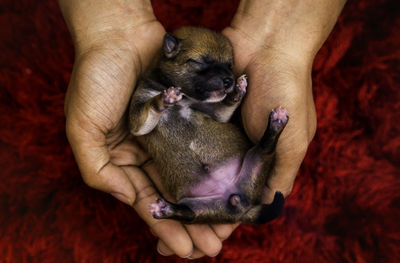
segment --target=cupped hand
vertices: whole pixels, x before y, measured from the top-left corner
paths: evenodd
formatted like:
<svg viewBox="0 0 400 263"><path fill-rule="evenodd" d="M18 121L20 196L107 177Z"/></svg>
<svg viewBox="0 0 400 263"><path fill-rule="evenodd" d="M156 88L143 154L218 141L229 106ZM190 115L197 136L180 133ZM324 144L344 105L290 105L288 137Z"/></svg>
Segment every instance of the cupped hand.
<svg viewBox="0 0 400 263"><path fill-rule="evenodd" d="M149 1L143 0L122 1L118 0L105 1L87 0L59 0L60 7L75 43L76 58L66 98L65 106L67 135L83 178L88 185L111 194L123 202L133 206L155 235L159 237L158 250L165 255L175 254L181 257L197 258L206 255L213 256L219 252L222 245L221 241L230 235L237 225L185 225L173 220L155 220L149 212L150 203L154 202L160 194L166 196L158 182L158 176L146 153L142 150L134 137L130 135L127 125L126 113L130 98L140 74L145 71L162 42L165 31L155 18ZM276 164L272 175L268 180L265 195L265 203L271 202L274 191L278 190L288 195L292 188L294 179L310 141L315 133L316 120L311 88L311 68L313 57L331 30L344 4L344 0L315 1L293 0L259 1L242 0L231 27L223 32L233 43L236 63L235 69L237 73L246 72L249 76L250 84L247 97L242 105L242 115L244 126L250 138L255 141L260 138L265 128L268 114L274 107L281 106L287 108L290 120L282 135L277 147ZM265 29L277 41L264 41L262 33Z"/></svg>
<svg viewBox="0 0 400 263"><path fill-rule="evenodd" d="M309 144L315 134L316 126L316 115L311 86L311 60L300 55L296 56L277 46L270 46L263 43L238 28L228 27L223 32L231 41L234 47L235 63L235 71L239 73L245 72L249 78L248 92L242 105L242 119L245 131L253 142L257 142L261 137L266 129L268 117L271 110L280 106L287 109L290 120L281 135L276 148L276 161L271 175L267 181L263 199L264 203L271 203L276 191L281 191L286 197L291 192L296 175L306 153Z"/></svg>
<svg viewBox="0 0 400 263"><path fill-rule="evenodd" d="M222 241L230 235L235 227L230 225L211 226L207 225L185 225L173 220L155 220L149 212L150 204L162 195L167 195L158 183L158 175L147 154L142 149L136 139L130 133L127 126L127 110L132 92L138 79L150 64L156 52L161 46L165 31L161 24L152 15L139 19L138 25L126 23L124 28L112 26L115 21L121 26L121 20L110 20L94 29L80 35L81 30L73 22L67 4L61 1L60 4L74 39L76 50L76 58L66 97L65 106L67 136L84 180L90 187L109 193L121 201L132 206L149 226L152 233L159 238L158 251L165 256L175 254L181 257L199 258L205 255L214 256L220 252ZM104 18L98 20L104 22Z"/></svg>
<svg viewBox="0 0 400 263"><path fill-rule="evenodd" d="M289 116L289 121L281 135L276 148L276 161L272 173L267 181L264 196L264 203L271 203L275 192L280 190L286 197L291 192L296 175L316 130L316 114L312 91L311 71L314 57L330 33L344 5L347 0L328 0L324 1L302 0L281 0L267 1L241 0L237 11L230 25L223 32L231 41L233 46L235 62L235 69L237 73L246 73L249 78L248 92L242 106L242 118L244 127L251 140L255 142L260 139L266 127L269 112L279 106L286 108Z"/></svg>

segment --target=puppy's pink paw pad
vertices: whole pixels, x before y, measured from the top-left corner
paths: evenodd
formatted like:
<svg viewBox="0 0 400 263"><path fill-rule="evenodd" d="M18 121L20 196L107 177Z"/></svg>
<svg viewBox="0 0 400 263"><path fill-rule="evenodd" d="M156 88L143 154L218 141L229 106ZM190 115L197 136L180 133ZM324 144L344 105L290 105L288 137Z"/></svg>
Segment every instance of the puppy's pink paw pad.
<svg viewBox="0 0 400 263"><path fill-rule="evenodd" d="M287 110L281 107L275 108L277 109L272 110L271 117L271 123L275 129L279 129L286 125L288 121L289 117L288 118Z"/></svg>
<svg viewBox="0 0 400 263"><path fill-rule="evenodd" d="M241 76L237 78L236 84L236 88L240 90L240 91L245 93L247 88L248 83L247 80L247 76L245 74L241 75Z"/></svg>
<svg viewBox="0 0 400 263"><path fill-rule="evenodd" d="M247 76L244 74L237 78L235 88L234 94L233 101L236 102L240 101L244 96L246 94L247 88Z"/></svg>
<svg viewBox="0 0 400 263"><path fill-rule="evenodd" d="M161 199L157 199L157 202L150 205L150 212L154 218L159 219L164 218L173 212L171 208L167 202L165 200Z"/></svg>
<svg viewBox="0 0 400 263"><path fill-rule="evenodd" d="M282 122L286 121L288 116L287 114L287 110L281 107L279 107L275 109L271 112L273 112L272 117L273 121L277 120L278 121L282 121Z"/></svg>
<svg viewBox="0 0 400 263"><path fill-rule="evenodd" d="M179 88L171 87L166 90L163 91L163 102L168 105L172 105L176 103L182 99L182 95Z"/></svg>

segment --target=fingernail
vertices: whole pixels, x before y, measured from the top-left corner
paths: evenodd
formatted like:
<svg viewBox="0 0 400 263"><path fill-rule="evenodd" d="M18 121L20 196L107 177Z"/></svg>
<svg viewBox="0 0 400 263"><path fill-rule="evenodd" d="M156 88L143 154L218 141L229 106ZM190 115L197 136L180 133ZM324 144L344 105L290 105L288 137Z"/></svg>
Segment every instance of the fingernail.
<svg viewBox="0 0 400 263"><path fill-rule="evenodd" d="M120 193L111 193L112 196L124 203L128 205L131 205L129 198L128 198L124 195Z"/></svg>
<svg viewBox="0 0 400 263"><path fill-rule="evenodd" d="M168 256L167 255L161 252L158 246L157 247L157 251L160 255L164 256Z"/></svg>
<svg viewBox="0 0 400 263"><path fill-rule="evenodd" d="M194 259L190 257L193 255L193 250L191 253L186 256L185 256L181 258Z"/></svg>

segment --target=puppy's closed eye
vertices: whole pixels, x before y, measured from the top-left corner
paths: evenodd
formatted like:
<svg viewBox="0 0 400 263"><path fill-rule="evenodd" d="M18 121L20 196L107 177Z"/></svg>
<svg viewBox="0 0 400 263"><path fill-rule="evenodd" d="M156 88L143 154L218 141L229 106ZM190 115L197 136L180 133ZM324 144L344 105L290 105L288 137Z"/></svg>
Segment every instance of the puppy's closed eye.
<svg viewBox="0 0 400 263"><path fill-rule="evenodd" d="M204 68L209 66L211 64L207 62L206 62L203 60L192 59L188 59L186 62L196 66L202 67Z"/></svg>

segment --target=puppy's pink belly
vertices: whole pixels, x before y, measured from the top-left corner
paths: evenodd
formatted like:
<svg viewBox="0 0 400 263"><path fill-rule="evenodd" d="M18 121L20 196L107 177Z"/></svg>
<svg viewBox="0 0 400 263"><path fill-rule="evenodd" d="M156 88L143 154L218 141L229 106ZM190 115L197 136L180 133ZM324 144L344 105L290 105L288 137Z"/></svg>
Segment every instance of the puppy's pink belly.
<svg viewBox="0 0 400 263"><path fill-rule="evenodd" d="M236 184L240 171L242 163L242 159L238 157L235 157L220 165L215 167L212 167L210 172L207 174L195 175L205 178L190 189L187 193L187 197L213 197L224 196L225 194L229 194L236 190Z"/></svg>

